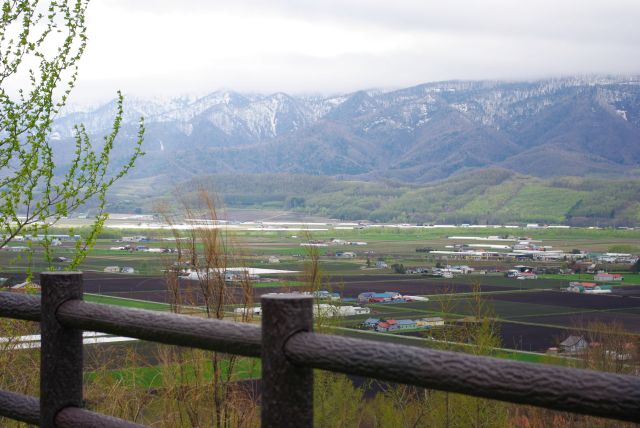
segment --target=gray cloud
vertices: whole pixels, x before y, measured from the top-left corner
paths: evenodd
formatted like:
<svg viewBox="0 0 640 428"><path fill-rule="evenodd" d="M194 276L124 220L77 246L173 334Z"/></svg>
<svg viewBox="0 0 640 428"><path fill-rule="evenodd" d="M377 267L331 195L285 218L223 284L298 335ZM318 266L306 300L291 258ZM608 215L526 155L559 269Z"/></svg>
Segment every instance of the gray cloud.
<svg viewBox="0 0 640 428"><path fill-rule="evenodd" d="M631 44L640 41L640 30L637 22L640 17L640 2L633 0L614 0L604 1L582 0L543 0L529 1L507 0L450 0L444 1L410 0L395 1L381 0L325 0L321 1L273 0L266 2L258 0L208 2L199 0L184 0L180 2L169 0L141 0L132 4L135 9L157 14L173 14L224 11L234 13L257 12L290 17L307 21L317 21L385 28L400 31L443 31L461 34L474 34L478 33L519 37L536 38L567 39L580 42L605 40ZM120 7L131 8L130 2L120 1Z"/></svg>
<svg viewBox="0 0 640 428"><path fill-rule="evenodd" d="M557 1L457 0L441 1L321 0L223 1L115 0L99 4L99 12L90 17L90 50L81 70L80 96L91 97L104 90L119 87L127 91L144 95L160 93L202 92L222 87L253 91L330 92L376 87L398 87L434 80L463 79L527 79L573 74L635 74L640 72L640 2L633 0L588 1L570 0Z"/></svg>

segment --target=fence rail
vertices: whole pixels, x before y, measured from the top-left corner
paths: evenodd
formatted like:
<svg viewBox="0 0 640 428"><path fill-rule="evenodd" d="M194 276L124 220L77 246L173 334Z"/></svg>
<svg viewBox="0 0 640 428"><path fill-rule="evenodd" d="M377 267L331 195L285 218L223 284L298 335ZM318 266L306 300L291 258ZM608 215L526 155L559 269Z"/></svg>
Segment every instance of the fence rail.
<svg viewBox="0 0 640 428"><path fill-rule="evenodd" d="M441 390L583 414L636 422L640 421L640 377L505 360L396 344L389 344L312 332L312 297L293 294L262 297L262 327L239 323L82 302L82 274L53 272L41 274L42 297L11 293L0 293L0 317L4 317L41 322L42 342L40 399L0 390L0 416L46 427L140 427L140 425L88 411L82 408L82 330L90 330L164 343L262 358L262 426L267 427L309 427L313 425L313 369L320 369Z"/></svg>

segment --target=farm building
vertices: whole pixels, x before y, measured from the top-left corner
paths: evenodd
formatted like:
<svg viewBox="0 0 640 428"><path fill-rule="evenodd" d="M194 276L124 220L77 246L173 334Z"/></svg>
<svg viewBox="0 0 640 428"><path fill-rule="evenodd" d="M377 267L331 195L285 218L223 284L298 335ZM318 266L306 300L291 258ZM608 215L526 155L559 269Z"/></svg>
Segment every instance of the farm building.
<svg viewBox="0 0 640 428"><path fill-rule="evenodd" d="M453 273L451 270L447 269L434 268L431 273L432 276L439 276L445 278L453 278Z"/></svg>
<svg viewBox="0 0 640 428"><path fill-rule="evenodd" d="M234 309L234 314L240 315L247 314L251 314L259 316L261 316L261 308L262 307L258 306L257 307L243 308L238 308Z"/></svg>
<svg viewBox="0 0 640 428"><path fill-rule="evenodd" d="M524 273L513 270L509 270L507 274L508 277L513 278L520 280L535 279L537 279L537 275L535 273L525 272Z"/></svg>
<svg viewBox="0 0 640 428"><path fill-rule="evenodd" d="M521 279L537 279L537 276L533 267L521 265L515 266L515 267L507 272L506 276L510 278Z"/></svg>
<svg viewBox="0 0 640 428"><path fill-rule="evenodd" d="M19 292L27 292L27 293L32 291L39 290L40 289L40 285L32 282L24 282L12 286L10 287L10 291Z"/></svg>
<svg viewBox="0 0 640 428"><path fill-rule="evenodd" d="M354 258L356 257L356 253L352 252L336 252L335 255L335 257L340 258Z"/></svg>
<svg viewBox="0 0 640 428"><path fill-rule="evenodd" d="M467 275L474 271L475 269L470 267L466 265L457 265L459 266L454 266L448 267L452 273L457 274L455 273L460 273L466 275Z"/></svg>
<svg viewBox="0 0 640 428"><path fill-rule="evenodd" d="M369 314L371 309L355 306L341 306L326 304L319 304L317 305L313 305L314 316L334 317L335 316L349 316Z"/></svg>
<svg viewBox="0 0 640 428"><path fill-rule="evenodd" d="M442 317L427 317L416 321L417 328L418 327L429 327L442 326L446 323Z"/></svg>
<svg viewBox="0 0 640 428"><path fill-rule="evenodd" d="M378 325L375 326L375 330L379 332L385 332L389 331L389 324L386 322L382 321L376 324Z"/></svg>
<svg viewBox="0 0 640 428"><path fill-rule="evenodd" d="M340 300L340 294L338 293L332 293L327 290L319 290L312 293L313 297L314 297L321 300L330 300L334 301L336 300Z"/></svg>
<svg viewBox="0 0 640 428"><path fill-rule="evenodd" d="M375 292L364 292L359 294L357 299L358 303L368 303L371 296L375 294Z"/></svg>
<svg viewBox="0 0 640 428"><path fill-rule="evenodd" d="M570 292L592 294L598 294L611 293L613 288L609 285L599 285L595 283L589 282L570 282L569 286L566 290Z"/></svg>
<svg viewBox="0 0 640 428"><path fill-rule="evenodd" d="M398 321L391 319L389 320L380 322L375 329L380 332L387 332L399 330Z"/></svg>
<svg viewBox="0 0 640 428"><path fill-rule="evenodd" d="M603 272L598 272L598 273L594 275L594 280L597 281L621 281L625 278L620 274L614 274Z"/></svg>
<svg viewBox="0 0 640 428"><path fill-rule="evenodd" d="M568 353L578 353L584 350L588 345L586 339L582 336L571 335L559 344L559 348L561 352Z"/></svg>
<svg viewBox="0 0 640 428"><path fill-rule="evenodd" d="M380 319L378 318L367 318L362 324L363 327L370 329L374 329L380 323Z"/></svg>
<svg viewBox="0 0 640 428"><path fill-rule="evenodd" d="M400 319L402 320L398 320L397 325L398 325L398 329L402 330L403 329L415 329L417 326L416 322L412 320L406 319Z"/></svg>
<svg viewBox="0 0 640 428"><path fill-rule="evenodd" d="M305 243L300 243L300 246L305 247L328 247L328 244L320 242L303 242Z"/></svg>
<svg viewBox="0 0 640 428"><path fill-rule="evenodd" d="M613 263L634 264L639 258L631 254L625 253L604 253L596 257L596 260L601 263Z"/></svg>
<svg viewBox="0 0 640 428"><path fill-rule="evenodd" d="M407 268L405 272L407 274L426 274L429 272L429 268L425 267L414 267L410 268Z"/></svg>
<svg viewBox="0 0 640 428"><path fill-rule="evenodd" d="M369 318L361 324L364 328L385 332L397 330L401 330L421 328L430 328L434 326L444 325L444 320L439 317L435 317L431 318L424 318L420 320L403 319L399 320L389 320L383 321L377 318Z"/></svg>
<svg viewBox="0 0 640 428"><path fill-rule="evenodd" d="M122 237L121 241L124 242L144 242L148 241L148 238L145 236L124 236L126 237Z"/></svg>
<svg viewBox="0 0 640 428"><path fill-rule="evenodd" d="M385 303L402 300L402 296L396 292L387 292L380 293L374 292L363 292L358 295L358 303Z"/></svg>
<svg viewBox="0 0 640 428"><path fill-rule="evenodd" d="M26 246L7 246L3 248L4 251L15 252L29 251L30 248Z"/></svg>
<svg viewBox="0 0 640 428"><path fill-rule="evenodd" d="M637 353L637 344L630 342L626 342L620 347L616 346L617 349L604 349L604 354L609 358L620 362L632 360ZM589 349L602 349L603 343L593 342L589 344Z"/></svg>

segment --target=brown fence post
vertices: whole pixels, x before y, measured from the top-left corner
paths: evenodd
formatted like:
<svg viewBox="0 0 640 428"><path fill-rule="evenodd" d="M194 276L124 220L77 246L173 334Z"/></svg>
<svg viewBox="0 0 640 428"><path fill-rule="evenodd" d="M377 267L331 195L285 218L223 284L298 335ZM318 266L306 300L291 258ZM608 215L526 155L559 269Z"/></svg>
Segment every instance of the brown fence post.
<svg viewBox="0 0 640 428"><path fill-rule="evenodd" d="M311 331L313 326L312 297L298 294L281 294L277 295L266 295L261 297L262 309L262 415L262 428L313 427L313 369L296 366L289 362L284 353L284 346L289 337L300 331Z"/></svg>
<svg viewBox="0 0 640 428"><path fill-rule="evenodd" d="M59 306L66 301L74 299L82 299L83 292L82 279L82 272L47 272L40 275L42 303L41 336L40 412L40 426L46 428L55 428L55 418L57 413L66 407L81 407L83 399L82 391L83 383L83 349L82 330L74 329L66 329L56 320L56 312Z"/></svg>

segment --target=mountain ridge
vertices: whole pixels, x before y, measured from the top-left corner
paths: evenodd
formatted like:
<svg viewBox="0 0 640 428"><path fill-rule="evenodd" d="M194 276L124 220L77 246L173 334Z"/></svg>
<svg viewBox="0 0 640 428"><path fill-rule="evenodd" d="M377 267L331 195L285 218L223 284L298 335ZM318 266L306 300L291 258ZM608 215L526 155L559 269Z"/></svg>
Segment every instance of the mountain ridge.
<svg viewBox="0 0 640 428"><path fill-rule="evenodd" d="M410 183L426 183L447 178L464 171L494 167L539 177L574 175L609 177L638 177L640 169L640 80L633 77L570 77L529 82L473 81L434 82L390 91L360 91L328 97L291 95L280 92L266 95L219 91L197 99L180 97L165 103L126 98L122 140L135 132L135 120L144 113L147 130L144 149L147 154L132 173L134 177L154 176L160 171L172 171L171 165L177 163L205 174L232 171L247 173L288 173L342 176L363 179L395 179ZM89 112L72 112L58 119L51 129L61 148L73 135L73 124L82 121L92 135L104 134L113 117L115 103L111 102ZM125 158L127 144L120 144L114 156Z"/></svg>

